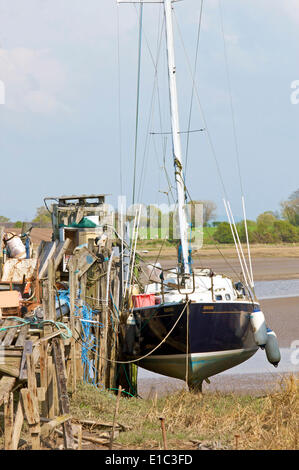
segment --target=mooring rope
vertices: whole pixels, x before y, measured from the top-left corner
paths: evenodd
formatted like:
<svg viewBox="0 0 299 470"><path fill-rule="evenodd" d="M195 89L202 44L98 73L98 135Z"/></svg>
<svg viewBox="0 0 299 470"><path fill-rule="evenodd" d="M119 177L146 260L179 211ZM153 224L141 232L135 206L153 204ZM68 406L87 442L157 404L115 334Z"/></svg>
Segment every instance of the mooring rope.
<svg viewBox="0 0 299 470"><path fill-rule="evenodd" d="M39 320L35 317L33 317L25 319L18 317L9 317L5 319L8 320L20 322L18 324L9 326L2 327L0 328L0 332L2 331L6 331L13 328L18 328L22 327L26 325L36 326L39 328L43 327L46 324L50 324L54 326L59 330L61 335L63 339L68 339L72 337L72 332L68 326L61 322L56 321L52 320Z"/></svg>
<svg viewBox="0 0 299 470"><path fill-rule="evenodd" d="M145 355L136 359L128 361L118 361L106 358L101 356L97 354L95 354L97 357L109 362L117 364L130 364L135 363L142 360L151 355L159 348L160 348L162 344L166 341L175 328L182 317L187 307L188 303L187 301L184 308L175 323L171 329L159 344L148 353ZM92 351L92 347L88 350ZM78 342L77 338L75 340Z"/></svg>

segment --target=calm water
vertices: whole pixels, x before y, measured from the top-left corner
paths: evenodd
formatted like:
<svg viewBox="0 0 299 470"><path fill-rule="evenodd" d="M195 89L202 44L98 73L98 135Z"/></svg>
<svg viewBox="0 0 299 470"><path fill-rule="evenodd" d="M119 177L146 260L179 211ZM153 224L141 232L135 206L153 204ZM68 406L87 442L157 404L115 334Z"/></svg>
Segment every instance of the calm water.
<svg viewBox="0 0 299 470"><path fill-rule="evenodd" d="M285 297L292 297L299 296L299 279L295 279L293 280L286 280L264 281L257 281L255 284L255 288L257 296L260 300L265 299Z"/></svg>

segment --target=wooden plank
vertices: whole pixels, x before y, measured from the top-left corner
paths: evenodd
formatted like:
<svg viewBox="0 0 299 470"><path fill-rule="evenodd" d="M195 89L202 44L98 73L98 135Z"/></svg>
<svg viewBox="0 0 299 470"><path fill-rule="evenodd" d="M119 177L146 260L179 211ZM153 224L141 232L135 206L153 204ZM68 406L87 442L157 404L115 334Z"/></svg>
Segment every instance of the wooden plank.
<svg viewBox="0 0 299 470"><path fill-rule="evenodd" d="M46 438L55 430L55 428L60 426L66 422L67 421L71 419L71 415L70 414L66 415L59 416L56 418L41 426L41 438L45 439Z"/></svg>
<svg viewBox="0 0 299 470"><path fill-rule="evenodd" d="M40 450L40 420L38 398L37 385L36 380L34 358L32 354L27 354L26 358L27 362L27 366L28 386L27 393L22 391L26 389L21 390L23 400L24 408L29 425L29 428L31 436L31 440L32 450Z"/></svg>
<svg viewBox="0 0 299 470"><path fill-rule="evenodd" d="M17 334L18 328L16 327L14 328L9 328L7 331L6 335L2 341L1 344L1 346L7 346L11 345L13 341L16 334ZM14 321L9 321L10 325L8 326L13 326L18 325L18 322Z"/></svg>
<svg viewBox="0 0 299 470"><path fill-rule="evenodd" d="M77 265L77 258L73 257L69 267L69 280L70 302L70 328L73 333L75 330L75 306L77 293L76 288L76 275L75 273ZM72 393L74 393L76 389L77 378L76 373L76 349L75 340L72 336L71 341L71 378L72 376L71 387Z"/></svg>
<svg viewBox="0 0 299 470"><path fill-rule="evenodd" d="M29 425L29 428L31 436L31 442L32 450L40 450L40 422L38 406L38 402L37 398L31 390L25 388L21 390L22 403L24 408L24 412Z"/></svg>
<svg viewBox="0 0 299 470"><path fill-rule="evenodd" d="M47 272L49 259L54 255L57 246L57 242L53 242L47 242L44 248L44 252L43 255L40 260L40 266L38 275L40 279L44 276L45 276Z"/></svg>
<svg viewBox="0 0 299 470"><path fill-rule="evenodd" d="M4 446L5 450L12 450L13 434L14 415L13 404L13 393L8 393L5 398L4 401Z"/></svg>
<svg viewBox="0 0 299 470"><path fill-rule="evenodd" d="M16 382L16 378L5 376L1 378L0 383L0 406L1 406L6 395L11 392L14 387Z"/></svg>
<svg viewBox="0 0 299 470"><path fill-rule="evenodd" d="M58 250L57 249L54 258L54 270L57 271L59 266L63 259L63 257L68 249L71 243L71 241L68 237L63 243L58 252Z"/></svg>
<svg viewBox="0 0 299 470"><path fill-rule="evenodd" d="M12 440L12 450L17 450L20 439L21 432L24 420L24 412L23 405L21 397L18 402L17 410L15 418L13 431Z"/></svg>
<svg viewBox="0 0 299 470"><path fill-rule="evenodd" d="M48 270L49 300L48 298L49 306L49 317L47 317L51 320L56 321L56 302L55 281L54 260L53 257L49 259L48 266Z"/></svg>
<svg viewBox="0 0 299 470"><path fill-rule="evenodd" d="M58 396L57 373L56 375L55 370L54 363L53 365L53 398L54 412L54 416L56 416L60 415L61 411L60 410L60 406Z"/></svg>
<svg viewBox="0 0 299 470"><path fill-rule="evenodd" d="M20 332L18 336L17 340L15 344L15 346L23 346L24 348L24 344L28 333L29 327L29 325L28 324L21 327Z"/></svg>
<svg viewBox="0 0 299 470"><path fill-rule="evenodd" d="M56 372L58 394L60 410L60 413L64 415L70 413L70 408L69 399L67 391L67 380L65 367L64 350L62 344L62 340L55 338L53 341L53 354ZM64 432L64 441L66 449L74 449L74 439L72 429L70 422L65 422L63 426Z"/></svg>
<svg viewBox="0 0 299 470"><path fill-rule="evenodd" d="M27 340L26 342L25 340L22 358L19 373L19 378L20 380L24 380L27 379L27 355L32 353L32 341Z"/></svg>
<svg viewBox="0 0 299 470"><path fill-rule="evenodd" d="M27 369L27 376L28 388L31 392L32 390L33 395L37 398L37 386L35 370L35 365L33 355L29 353L29 354L26 355Z"/></svg>
<svg viewBox="0 0 299 470"><path fill-rule="evenodd" d="M21 360L23 351L22 349L18 349L18 350L12 348L8 348L0 347L0 362L4 358L10 357L11 358L20 358Z"/></svg>
<svg viewBox="0 0 299 470"><path fill-rule="evenodd" d="M1 329L6 327L7 326L11 325L11 321L10 320L6 320L2 323L1 328ZM2 330L4 331L0 331L0 345L7 332L7 330Z"/></svg>
<svg viewBox="0 0 299 470"><path fill-rule="evenodd" d="M0 364L0 375L4 374L12 377L17 378L19 377L19 368L9 364Z"/></svg>
<svg viewBox="0 0 299 470"><path fill-rule="evenodd" d="M0 347L0 374L3 374L15 377L19 376L20 365L22 356L22 350L17 350L4 348Z"/></svg>
<svg viewBox="0 0 299 470"><path fill-rule="evenodd" d="M78 277L81 278L91 267L95 262L97 258L90 250L85 247L84 247L82 248L81 248L77 255L78 263L77 267L78 271Z"/></svg>
<svg viewBox="0 0 299 470"><path fill-rule="evenodd" d="M47 389L47 385L48 363L48 358L47 354L48 344L47 342L42 342L39 347L40 351L40 381L41 387L45 388L46 391ZM41 404L42 416L46 417L48 416L48 412L47 393L45 399Z"/></svg>
<svg viewBox="0 0 299 470"><path fill-rule="evenodd" d="M119 409L119 404L122 391L122 387L120 386L119 385L118 392L115 410L114 415L112 433L111 431L111 436L109 445L109 449L112 450L113 448L113 444L115 432L115 429L117 421Z"/></svg>
<svg viewBox="0 0 299 470"><path fill-rule="evenodd" d="M54 409L54 369L52 357L49 356L47 359L48 363L47 372L47 392L46 390L47 398L48 412L48 416L51 420L55 416Z"/></svg>
<svg viewBox="0 0 299 470"><path fill-rule="evenodd" d="M42 282L42 303L44 316L44 320L48 320L49 318L49 284L48 280ZM49 326L45 326L44 329L45 334L46 334L50 331L47 331L51 328Z"/></svg>

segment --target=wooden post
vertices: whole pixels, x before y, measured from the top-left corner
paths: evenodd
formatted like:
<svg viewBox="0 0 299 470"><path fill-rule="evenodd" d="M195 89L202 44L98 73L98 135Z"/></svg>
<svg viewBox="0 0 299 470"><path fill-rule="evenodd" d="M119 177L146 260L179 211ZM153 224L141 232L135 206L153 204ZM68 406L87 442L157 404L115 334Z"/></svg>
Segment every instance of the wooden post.
<svg viewBox="0 0 299 470"><path fill-rule="evenodd" d="M100 381L107 387L106 380L107 360L106 362L107 354L107 350L108 328L108 306L106 302L107 279L107 262L104 262L103 265L104 271L106 275L101 277L101 299L103 299L102 304L101 322L103 326L101 329L101 333L99 349L100 360L99 363L99 371ZM103 250L104 257L106 254L104 250Z"/></svg>
<svg viewBox="0 0 299 470"><path fill-rule="evenodd" d="M15 419L12 438L12 450L17 450L20 438L22 426L24 421L24 411L21 396L20 397L18 403Z"/></svg>
<svg viewBox="0 0 299 470"><path fill-rule="evenodd" d="M27 364L28 386L27 393L22 394L27 389L23 389L21 393L22 395L24 407L29 425L31 437L32 450L40 450L40 421L38 401L37 387L35 371L34 359L32 354L27 354Z"/></svg>
<svg viewBox="0 0 299 470"><path fill-rule="evenodd" d="M56 294L55 289L56 277L54 267L54 259L52 256L49 260L48 265L48 272L49 294L49 319L55 321L56 321Z"/></svg>
<svg viewBox="0 0 299 470"><path fill-rule="evenodd" d="M78 433L77 432L78 446L78 450L82 450L82 425L78 425L77 427Z"/></svg>
<svg viewBox="0 0 299 470"><path fill-rule="evenodd" d="M75 258L73 255L69 268L69 279L70 301L70 328L72 332L73 336L71 339L71 378L72 376L71 387L72 393L74 393L76 389L77 378L76 369L76 348L74 336L75 332L75 304L77 292L76 287L76 274L75 276L76 264Z"/></svg>
<svg viewBox="0 0 299 470"><path fill-rule="evenodd" d="M167 441L166 434L165 423L165 419L164 417L160 417L161 425L162 432L163 444L164 450L167 450Z"/></svg>
<svg viewBox="0 0 299 470"><path fill-rule="evenodd" d="M48 280L42 282L42 300L44 316L44 320L50 319L49 318L49 284Z"/></svg>
<svg viewBox="0 0 299 470"><path fill-rule="evenodd" d="M4 400L4 423L5 429L4 444L5 450L12 450L13 448L13 423L14 419L13 400L13 393L11 392L6 395L6 396Z"/></svg>
<svg viewBox="0 0 299 470"><path fill-rule="evenodd" d="M51 356L50 355L47 359L47 398L48 418L52 420L55 416L54 405L54 371L53 360Z"/></svg>
<svg viewBox="0 0 299 470"><path fill-rule="evenodd" d="M53 340L53 351L56 373L58 396L59 400L60 412L63 415L69 414L70 410L69 399L67 392L67 379L66 374L64 352L63 343L61 339L55 338ZM64 433L64 443L66 449L74 449L74 440L72 428L70 421L66 421L63 425Z"/></svg>
<svg viewBox="0 0 299 470"><path fill-rule="evenodd" d="M0 228L0 279L2 276L2 269L4 261L3 258L3 243L4 229L2 225Z"/></svg>
<svg viewBox="0 0 299 470"><path fill-rule="evenodd" d="M49 415L48 402L48 368L48 361L47 352L48 342L44 341L40 343L40 384L46 391L45 401L42 402L41 406L42 416L44 417L48 417Z"/></svg>
<svg viewBox="0 0 299 470"><path fill-rule="evenodd" d="M118 345L118 340L119 318L119 303L120 285L119 272L115 271L113 274L113 295L114 305L112 306L114 327L114 332L112 329L111 334L113 338L113 344L111 348L110 358L112 361L116 361L117 357ZM110 365L110 383L109 388L115 388L116 384L116 376L117 368L115 362L111 362Z"/></svg>
<svg viewBox="0 0 299 470"><path fill-rule="evenodd" d="M113 446L114 437L115 427L118 416L119 409L119 405L122 389L121 385L120 387L119 385L118 391L118 395L117 395L115 411L114 415L112 432L111 433L111 437L110 442L109 449L112 450Z"/></svg>

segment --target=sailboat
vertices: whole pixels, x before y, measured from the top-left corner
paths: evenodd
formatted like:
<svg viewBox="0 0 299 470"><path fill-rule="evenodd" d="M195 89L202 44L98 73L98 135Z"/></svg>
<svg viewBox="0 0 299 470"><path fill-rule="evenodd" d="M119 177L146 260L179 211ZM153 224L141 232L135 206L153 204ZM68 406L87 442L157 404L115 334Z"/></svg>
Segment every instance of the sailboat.
<svg viewBox="0 0 299 470"><path fill-rule="evenodd" d="M177 200L180 242L180 258L176 267L166 271L160 270L160 283L149 282L144 288L143 295L152 296L152 301L145 305L136 301L126 324L126 337L124 350L126 357L147 370L186 381L191 389L201 390L203 381L214 375L238 365L252 357L259 348L265 348L268 360L276 367L281 359L276 334L267 327L265 318L251 285L235 282L229 276L214 273L212 269L192 269L188 241L188 227L186 211L186 202L187 198L183 170L181 138L180 134L173 24L173 4L178 0L118 0L118 3L163 3L165 21L167 48L172 144ZM228 208L228 214L242 268L247 268L232 214Z"/></svg>

